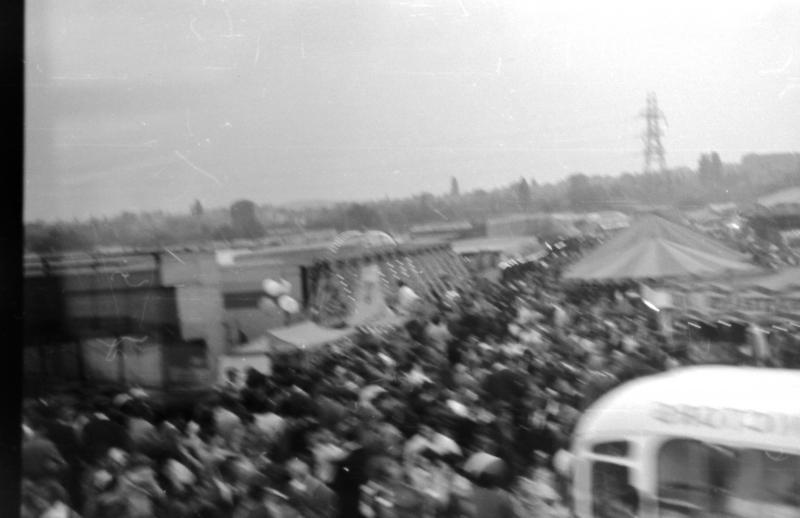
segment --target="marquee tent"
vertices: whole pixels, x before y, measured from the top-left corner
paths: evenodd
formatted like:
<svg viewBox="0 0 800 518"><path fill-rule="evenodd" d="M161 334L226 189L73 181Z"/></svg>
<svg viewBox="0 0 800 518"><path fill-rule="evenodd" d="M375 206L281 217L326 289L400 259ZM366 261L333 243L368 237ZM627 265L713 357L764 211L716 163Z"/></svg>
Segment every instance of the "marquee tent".
<svg viewBox="0 0 800 518"><path fill-rule="evenodd" d="M643 217L618 235L591 252L568 269L562 277L566 280L603 281L642 279L663 279L692 277L712 278L734 273L739 274L758 272L758 267L749 263L745 255L730 249L716 240L654 214Z"/></svg>

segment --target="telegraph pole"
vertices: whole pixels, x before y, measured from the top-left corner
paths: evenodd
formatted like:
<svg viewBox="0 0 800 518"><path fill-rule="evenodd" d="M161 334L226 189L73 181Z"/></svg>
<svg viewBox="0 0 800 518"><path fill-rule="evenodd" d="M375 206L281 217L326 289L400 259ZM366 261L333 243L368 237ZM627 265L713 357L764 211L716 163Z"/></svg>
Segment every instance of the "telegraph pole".
<svg viewBox="0 0 800 518"><path fill-rule="evenodd" d="M646 129L643 135L644 151L644 173L650 173L654 172L654 163L658 163L659 170L662 172L666 170L665 152L661 139L663 132L661 125L661 121L667 122L663 112L659 111L655 93L651 92L647 96L647 101L645 110L640 114L646 120Z"/></svg>

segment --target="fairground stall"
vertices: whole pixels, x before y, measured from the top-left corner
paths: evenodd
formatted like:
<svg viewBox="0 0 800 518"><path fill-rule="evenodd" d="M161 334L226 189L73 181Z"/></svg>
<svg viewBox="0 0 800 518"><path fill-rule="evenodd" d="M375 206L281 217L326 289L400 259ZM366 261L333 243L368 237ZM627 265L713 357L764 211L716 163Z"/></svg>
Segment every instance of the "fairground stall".
<svg viewBox="0 0 800 518"><path fill-rule="evenodd" d="M797 275L796 270L774 275L751 263L748 257L704 235L657 215L646 215L632 226L588 254L564 272L563 279L578 290L597 285L610 289L633 294L634 303L647 308L653 321L670 341L679 333L692 344L714 347L713 342L725 342L720 348L744 345L755 340L760 343L761 338L756 329L748 336L749 317L755 312L762 318L781 318L796 315L795 296L790 280ZM787 336L792 337L792 328L787 328ZM752 290L742 291L746 284ZM792 338L774 338L784 341ZM752 308L763 307L759 312Z"/></svg>
<svg viewBox="0 0 800 518"><path fill-rule="evenodd" d="M757 361L779 360L780 365L800 367L800 268L794 267L775 272L737 278L724 281L677 281L665 283L657 290L644 290L642 296L662 313L664 320L682 320L688 327L688 331L699 338L710 342L714 339L727 336L729 341L743 346L743 352Z"/></svg>
<svg viewBox="0 0 800 518"><path fill-rule="evenodd" d="M309 296L307 306L295 323L266 330L256 340L232 349L224 360L225 364L241 371L264 364L262 357L269 357L269 364L306 361L310 356L328 348L346 348L355 344L359 336L366 333L379 337L404 325L414 311L398 301L399 281L403 282L408 292L421 301L433 301L442 297L456 286L465 286L469 272L447 242L428 240L399 243L383 232L352 232L342 233L324 253L319 254L310 267L306 279ZM291 288L283 282L265 280L260 308L276 306L284 311L284 301ZM302 310L289 304L285 311L289 316Z"/></svg>

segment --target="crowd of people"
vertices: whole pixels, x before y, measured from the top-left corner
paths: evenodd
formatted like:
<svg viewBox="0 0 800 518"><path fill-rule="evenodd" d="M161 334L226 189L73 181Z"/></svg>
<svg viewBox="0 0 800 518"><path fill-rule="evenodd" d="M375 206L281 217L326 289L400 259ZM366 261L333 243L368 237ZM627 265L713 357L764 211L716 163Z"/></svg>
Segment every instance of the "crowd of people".
<svg viewBox="0 0 800 518"><path fill-rule="evenodd" d="M294 360L276 361L269 376L251 369L243 380L233 375L212 393L190 401L163 401L138 389L100 395L61 395L25 401L24 413L22 516L28 517L139 518L161 517L444 518L569 517L570 436L583 410L604 393L626 380L676 367L693 361L678 329L675 336L663 336L622 288L584 287L572 292L559 283L560 270L582 252L569 248L496 283L480 281L434 299L419 302L405 327L385 336L362 334L349 347L333 344Z"/></svg>

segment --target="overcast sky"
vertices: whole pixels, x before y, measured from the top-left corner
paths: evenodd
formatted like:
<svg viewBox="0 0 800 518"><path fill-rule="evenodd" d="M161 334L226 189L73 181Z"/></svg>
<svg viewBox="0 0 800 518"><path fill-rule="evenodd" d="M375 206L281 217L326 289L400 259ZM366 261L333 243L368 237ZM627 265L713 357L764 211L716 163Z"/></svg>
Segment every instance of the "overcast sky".
<svg viewBox="0 0 800 518"><path fill-rule="evenodd" d="M748 152L800 151L800 4L785 2L585 2L473 0L38 0L27 3L25 220L84 217L142 210L185 212L196 197L207 206L222 206L244 197L263 204L312 199L367 199L446 191L454 175L464 190L495 187L523 176L545 182L558 180L572 173L615 174L642 170L641 117L647 91L654 91L668 122L664 141L668 166L695 166L700 153L715 150L732 163Z"/></svg>

